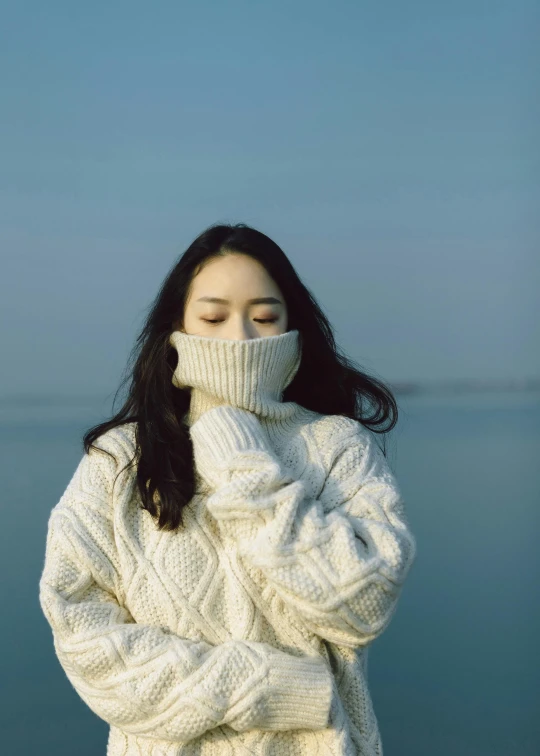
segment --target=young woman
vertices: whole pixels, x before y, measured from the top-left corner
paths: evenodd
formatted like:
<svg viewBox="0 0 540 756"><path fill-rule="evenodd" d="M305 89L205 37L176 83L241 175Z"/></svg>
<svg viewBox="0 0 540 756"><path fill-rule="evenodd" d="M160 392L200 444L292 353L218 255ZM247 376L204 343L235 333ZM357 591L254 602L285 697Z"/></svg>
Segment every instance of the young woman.
<svg viewBox="0 0 540 756"><path fill-rule="evenodd" d="M211 226L192 243L165 279L138 340L127 400L116 416L86 432L82 459L49 520L44 569L40 582L40 603L53 632L55 650L69 680L89 707L110 725L107 756L165 756L226 754L382 756L381 738L367 685L368 646L389 624L417 550L398 485L374 436L395 426L398 408L389 388L359 370L338 351L329 322L279 246L259 231L240 224Z"/></svg>

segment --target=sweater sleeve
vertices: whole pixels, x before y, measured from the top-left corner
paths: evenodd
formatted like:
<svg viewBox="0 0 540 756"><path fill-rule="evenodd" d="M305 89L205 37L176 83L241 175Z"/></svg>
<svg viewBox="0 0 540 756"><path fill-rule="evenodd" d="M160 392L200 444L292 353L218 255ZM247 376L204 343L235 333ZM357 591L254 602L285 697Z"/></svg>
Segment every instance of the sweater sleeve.
<svg viewBox="0 0 540 756"><path fill-rule="evenodd" d="M84 456L60 501L49 516L44 566L39 585L40 606L53 632L54 647L59 661L72 686L93 712L108 723L134 735L183 743L203 735L207 730L225 724L240 732L252 729L273 730L318 729L327 727L333 691L333 675L323 658L318 656L298 656L283 652L268 644L234 639L214 647L206 642L181 638L166 627L137 623L122 604L121 579L110 512L111 505L104 495L106 489L110 491L111 471L102 454L92 451Z"/></svg>
<svg viewBox="0 0 540 756"><path fill-rule="evenodd" d="M201 474L213 488L207 503L210 512L236 540L239 554L253 566L258 567L287 605L312 632L329 641L353 647L367 644L383 632L394 614L404 581L416 556L416 541L408 524L401 492L383 454L368 431L359 422L335 443L324 486L318 498L308 498L302 481L294 479L284 471L258 418L244 409L222 405L203 414L191 428L195 460Z"/></svg>

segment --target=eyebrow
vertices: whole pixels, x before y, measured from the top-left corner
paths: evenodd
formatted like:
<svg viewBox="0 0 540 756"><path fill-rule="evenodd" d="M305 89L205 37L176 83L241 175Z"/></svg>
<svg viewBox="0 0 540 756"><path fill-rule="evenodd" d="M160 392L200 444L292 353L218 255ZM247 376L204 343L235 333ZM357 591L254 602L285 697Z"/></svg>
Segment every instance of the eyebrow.
<svg viewBox="0 0 540 756"><path fill-rule="evenodd" d="M261 298L256 298L248 300L248 304L283 304L280 300L274 297L263 297ZM221 304L229 304L230 300L214 297L205 296L207 297L202 297L195 301L203 301Z"/></svg>

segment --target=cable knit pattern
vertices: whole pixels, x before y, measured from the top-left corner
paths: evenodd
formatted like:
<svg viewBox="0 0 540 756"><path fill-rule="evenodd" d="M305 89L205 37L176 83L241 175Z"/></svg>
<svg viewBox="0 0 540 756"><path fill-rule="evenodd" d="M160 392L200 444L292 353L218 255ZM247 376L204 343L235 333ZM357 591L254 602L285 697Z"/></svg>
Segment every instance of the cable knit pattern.
<svg viewBox="0 0 540 756"><path fill-rule="evenodd" d="M110 725L107 756L209 756L227 754L258 754L268 756L383 756L382 743L367 684L367 645L388 626L416 551L397 483L373 438L359 423L343 416L321 416L281 397L300 365L299 332L291 331L281 335L238 342L174 333L170 337L180 357L173 379L176 386L191 386L191 410L187 419L200 486L184 513L185 527L176 532L159 531L149 513L142 509L135 478L135 465L122 469L136 455L134 422L103 433L96 445L112 453L113 458L95 449L84 455L49 519L44 567L39 586L41 607L51 627L57 656L71 684L90 708Z"/></svg>

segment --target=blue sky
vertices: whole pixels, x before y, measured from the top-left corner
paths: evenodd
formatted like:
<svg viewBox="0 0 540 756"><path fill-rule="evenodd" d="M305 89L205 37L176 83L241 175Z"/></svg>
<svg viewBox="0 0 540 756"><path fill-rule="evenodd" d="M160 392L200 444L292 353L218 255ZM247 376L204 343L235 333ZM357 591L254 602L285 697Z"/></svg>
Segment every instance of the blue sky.
<svg viewBox="0 0 540 756"><path fill-rule="evenodd" d="M320 2L111 2L73 3L52 1L4 3L0 35L2 114L0 121L0 239L4 272L0 280L2 372L0 392L112 392L116 386L146 311L171 265L196 235L212 222L247 222L268 234L283 248L332 321L339 344L367 370L388 381L475 378L522 378L540 375L539 150L539 56L534 46L539 14L534 2Z"/></svg>

